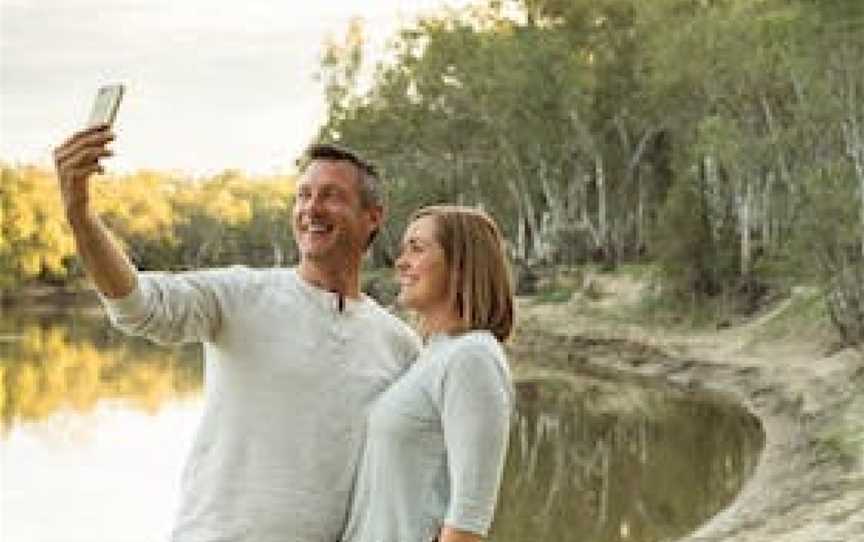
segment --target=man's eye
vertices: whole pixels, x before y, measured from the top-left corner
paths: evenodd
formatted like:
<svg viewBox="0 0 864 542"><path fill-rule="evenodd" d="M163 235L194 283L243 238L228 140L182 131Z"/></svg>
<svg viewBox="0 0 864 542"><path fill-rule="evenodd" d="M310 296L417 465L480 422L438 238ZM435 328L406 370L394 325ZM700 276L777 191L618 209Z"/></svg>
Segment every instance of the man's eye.
<svg viewBox="0 0 864 542"><path fill-rule="evenodd" d="M323 197L328 200L335 201L339 201L343 200L341 192L332 190L328 190L323 193Z"/></svg>

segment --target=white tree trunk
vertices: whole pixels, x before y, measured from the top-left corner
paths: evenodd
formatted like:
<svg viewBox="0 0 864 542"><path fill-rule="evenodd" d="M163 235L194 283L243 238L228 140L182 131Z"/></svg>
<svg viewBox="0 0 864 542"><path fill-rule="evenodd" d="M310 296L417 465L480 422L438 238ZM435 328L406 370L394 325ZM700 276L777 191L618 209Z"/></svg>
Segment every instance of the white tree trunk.
<svg viewBox="0 0 864 542"><path fill-rule="evenodd" d="M526 186L525 175L521 164L510 143L503 134L499 134L499 142L504 157L510 164L513 170L513 175L508 176L507 186L516 204L520 217L520 228L528 228L531 232L520 232L524 237L520 256L524 259L530 256L529 250L533 250L536 257L543 259L544 257L542 240L539 221L530 192ZM530 233L531 246L527 246Z"/></svg>
<svg viewBox="0 0 864 542"><path fill-rule="evenodd" d="M516 252L517 260L524 261L527 257L526 234L525 221L520 209L518 214L517 225L517 237Z"/></svg>
<svg viewBox="0 0 864 542"><path fill-rule="evenodd" d="M273 267L282 267L284 259L284 255L283 250L279 242L274 240L271 243L273 251Z"/></svg>
<svg viewBox="0 0 864 542"><path fill-rule="evenodd" d="M710 155L706 155L703 160L705 183L705 187L707 206L706 213L711 231L712 235L716 240L720 235L720 229L722 225L717 219L718 216L722 216L719 211L720 204L718 200L719 188L719 176L714 158Z"/></svg>
<svg viewBox="0 0 864 542"><path fill-rule="evenodd" d="M644 191L642 179L637 177L637 199L636 234L636 260L640 262L643 243L644 211Z"/></svg>
<svg viewBox="0 0 864 542"><path fill-rule="evenodd" d="M773 238L772 230L771 197L776 180L776 174L772 171L767 174L766 185L762 193L761 204L761 216L762 238L761 242L766 251L773 248L772 238Z"/></svg>
<svg viewBox="0 0 864 542"><path fill-rule="evenodd" d="M738 198L739 202L738 208L740 228L740 273L743 278L749 275L751 267L751 224L752 220L751 211L752 206L751 202L752 198L752 184L745 181L744 194Z"/></svg>
<svg viewBox="0 0 864 542"><path fill-rule="evenodd" d="M595 155L595 182L597 191L598 205L598 234L604 250L608 241L607 206L605 179L605 173L602 159L599 155Z"/></svg>
<svg viewBox="0 0 864 542"><path fill-rule="evenodd" d="M861 229L860 233L861 253L864 257L864 134L862 134L862 128L854 114L849 115L843 127L844 136L846 141L846 148L847 154L852 161L858 182L860 223Z"/></svg>

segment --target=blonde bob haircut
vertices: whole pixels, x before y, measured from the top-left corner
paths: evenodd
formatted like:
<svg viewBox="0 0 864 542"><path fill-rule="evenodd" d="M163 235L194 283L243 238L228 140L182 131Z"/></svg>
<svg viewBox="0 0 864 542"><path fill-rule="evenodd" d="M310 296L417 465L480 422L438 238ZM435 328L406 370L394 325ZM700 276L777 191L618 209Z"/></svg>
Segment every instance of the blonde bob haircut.
<svg viewBox="0 0 864 542"><path fill-rule="evenodd" d="M423 207L412 215L411 222L423 217L432 217L436 226L436 238L443 250L448 268L449 280L449 296L462 323L457 331L488 330L503 344L511 335L514 319L514 296L511 276L501 232L493 219L483 211L472 207L449 205Z"/></svg>

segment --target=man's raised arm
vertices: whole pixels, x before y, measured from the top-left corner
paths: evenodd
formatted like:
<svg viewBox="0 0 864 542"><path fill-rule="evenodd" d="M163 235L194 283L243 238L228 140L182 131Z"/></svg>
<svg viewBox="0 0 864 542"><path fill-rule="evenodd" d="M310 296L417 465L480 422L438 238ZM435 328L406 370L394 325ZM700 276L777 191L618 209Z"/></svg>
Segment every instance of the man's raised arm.
<svg viewBox="0 0 864 542"><path fill-rule="evenodd" d="M98 160L113 154L106 146L115 139L108 125L100 125L76 133L54 150L55 165L66 216L70 225L79 256L87 273L96 287L106 298L122 298L133 290L136 280L136 270L119 244L91 207L89 182L92 175L104 171Z"/></svg>

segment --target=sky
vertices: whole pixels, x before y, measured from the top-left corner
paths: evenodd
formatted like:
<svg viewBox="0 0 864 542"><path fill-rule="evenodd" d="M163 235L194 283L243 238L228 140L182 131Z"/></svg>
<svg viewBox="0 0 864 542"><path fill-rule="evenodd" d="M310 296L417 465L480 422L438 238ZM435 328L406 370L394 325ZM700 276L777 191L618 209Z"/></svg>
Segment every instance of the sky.
<svg viewBox="0 0 864 542"><path fill-rule="evenodd" d="M257 176L293 172L294 161L314 136L325 115L323 87L315 78L325 40L344 36L352 16L363 20L371 58L380 58L385 41L419 14L467 4L470 0L213 0L0 0L0 162L51 166L51 150L85 124L98 86L121 81L127 88L115 125L114 157L105 164L109 171L128 172L140 169L169 170L204 176L228 169L239 169Z"/></svg>

